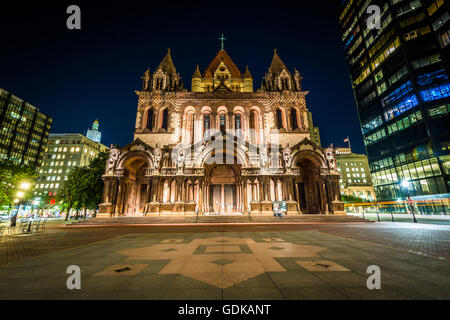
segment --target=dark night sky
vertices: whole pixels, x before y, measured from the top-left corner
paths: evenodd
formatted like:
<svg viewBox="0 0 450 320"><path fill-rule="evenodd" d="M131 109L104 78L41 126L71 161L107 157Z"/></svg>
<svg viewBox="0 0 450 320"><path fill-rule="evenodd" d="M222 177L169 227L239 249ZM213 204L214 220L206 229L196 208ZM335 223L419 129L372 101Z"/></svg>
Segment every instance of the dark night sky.
<svg viewBox="0 0 450 320"><path fill-rule="evenodd" d="M338 25L338 14L332 0L327 6L321 1L263 2L226 1L208 2L191 1L186 4L174 4L170 1L160 1L156 7L152 1L140 2L130 1L122 2L82 1L64 2L52 5L40 1L30 4L19 2L1 10L0 25L2 31L0 51L0 86L34 105L54 119L51 133L72 132L84 133L97 117L103 136L102 143L124 145L132 141L137 100L134 90L142 89L140 77L148 66L153 72L170 46L176 69L184 79L185 84L190 90L190 79L196 65L203 71L215 56L219 48L218 36L224 32L226 39L225 48L242 72L247 64L253 76L255 89L259 88L262 76L269 66L275 47L289 69L297 68L304 77L303 88L310 91L307 102L316 126L320 127L322 143L325 147L333 142L337 146L345 146L343 139L349 135L355 152L365 153ZM79 4L82 12L82 31L71 31L66 28L66 7L71 4Z"/></svg>

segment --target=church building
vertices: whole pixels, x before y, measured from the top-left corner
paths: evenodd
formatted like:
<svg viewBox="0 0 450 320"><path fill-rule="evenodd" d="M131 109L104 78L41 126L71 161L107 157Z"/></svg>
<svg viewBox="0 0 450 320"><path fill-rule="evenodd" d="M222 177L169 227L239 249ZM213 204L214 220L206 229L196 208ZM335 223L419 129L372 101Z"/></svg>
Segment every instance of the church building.
<svg viewBox="0 0 450 320"><path fill-rule="evenodd" d="M135 92L138 96L134 141L122 148L111 148L103 177L104 191L98 217L122 216L181 215L197 214L204 215L273 214L273 201L285 201L288 214L345 214L339 191L339 175L336 162L336 152L333 146L322 148L312 136L310 116L304 97L309 93L302 89L302 78L298 70L288 70L275 49L272 60L259 89L255 90L253 78L248 67L242 72L222 47L202 74L198 65L192 76L192 86L190 92L185 88L172 60L170 49L154 71L146 70L142 77L143 83L142 90Z"/></svg>

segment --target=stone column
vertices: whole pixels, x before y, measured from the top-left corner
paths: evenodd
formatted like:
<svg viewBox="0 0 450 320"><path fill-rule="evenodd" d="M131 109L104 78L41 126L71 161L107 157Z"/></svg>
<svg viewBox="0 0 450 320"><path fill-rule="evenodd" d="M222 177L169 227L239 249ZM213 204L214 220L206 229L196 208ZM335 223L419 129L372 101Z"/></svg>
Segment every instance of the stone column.
<svg viewBox="0 0 450 320"><path fill-rule="evenodd" d="M123 180L122 182L119 178L118 183L118 190L116 199L117 199L116 209L115 212L119 214L123 213L122 212L122 200L123 184Z"/></svg>
<svg viewBox="0 0 450 320"><path fill-rule="evenodd" d="M146 190L146 194L145 201L146 203L150 202L151 198L151 186L150 181L148 181Z"/></svg>
<svg viewBox="0 0 450 320"><path fill-rule="evenodd" d="M110 194L109 196L110 187L111 183L109 179L104 179L103 182L104 182L104 186L102 196L102 202L109 202Z"/></svg>
<svg viewBox="0 0 450 320"><path fill-rule="evenodd" d="M243 188L242 186L243 192L243 213L249 212L248 211L248 204L247 183L248 181L245 177L243 180Z"/></svg>
<svg viewBox="0 0 450 320"><path fill-rule="evenodd" d="M198 185L198 205L197 203L198 210L200 213L204 213L203 206L203 184L202 180L199 180Z"/></svg>
<svg viewBox="0 0 450 320"><path fill-rule="evenodd" d="M300 197L299 192L298 185L296 182L295 187L295 188L297 203L297 209L300 213L301 209L300 202Z"/></svg>
<svg viewBox="0 0 450 320"><path fill-rule="evenodd" d="M288 185L289 201L293 201L293 181L292 177L289 177L287 181Z"/></svg>
<svg viewBox="0 0 450 320"><path fill-rule="evenodd" d="M151 180L152 185L151 192L151 202L156 202L157 193L158 189L157 186L157 182L158 180L156 179L152 179L154 180Z"/></svg>

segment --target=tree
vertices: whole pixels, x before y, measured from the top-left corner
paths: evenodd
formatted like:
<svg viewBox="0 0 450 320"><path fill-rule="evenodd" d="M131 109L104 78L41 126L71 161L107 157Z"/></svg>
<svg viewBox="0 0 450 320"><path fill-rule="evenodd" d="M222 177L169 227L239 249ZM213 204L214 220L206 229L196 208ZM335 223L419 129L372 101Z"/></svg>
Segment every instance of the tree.
<svg viewBox="0 0 450 320"><path fill-rule="evenodd" d="M0 163L0 205L9 205L16 199L18 190L22 182L29 182L31 185L38 175L34 167L27 165L19 166L12 161L8 160L2 160ZM31 189L30 187L27 193L26 190L22 190L25 194L22 200L26 200L31 194Z"/></svg>
<svg viewBox="0 0 450 320"><path fill-rule="evenodd" d="M342 201L345 203L365 203L370 201L357 197L356 197L352 195L341 195Z"/></svg>
<svg viewBox="0 0 450 320"><path fill-rule="evenodd" d="M67 221L71 209L77 210L76 219L78 218L78 212L83 209L87 209L96 210L102 199L103 185L102 176L105 170L105 165L108 157L108 153L101 153L87 166L74 168L64 183L62 188L58 195L58 200L62 202L62 206L67 210L66 219Z"/></svg>

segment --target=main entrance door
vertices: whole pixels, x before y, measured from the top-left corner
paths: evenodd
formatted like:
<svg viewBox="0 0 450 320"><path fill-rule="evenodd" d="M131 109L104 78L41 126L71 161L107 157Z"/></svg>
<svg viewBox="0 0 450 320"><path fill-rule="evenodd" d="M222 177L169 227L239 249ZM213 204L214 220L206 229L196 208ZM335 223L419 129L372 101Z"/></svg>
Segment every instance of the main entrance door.
<svg viewBox="0 0 450 320"><path fill-rule="evenodd" d="M235 171L231 166L225 165L217 165L210 171L209 192L209 212L217 214L232 214L238 212L237 193L237 179Z"/></svg>
<svg viewBox="0 0 450 320"><path fill-rule="evenodd" d="M210 185L210 193L209 197L210 201L210 211L219 214L230 214L238 212L237 211L236 186L237 185L227 185L221 184L223 185Z"/></svg>

